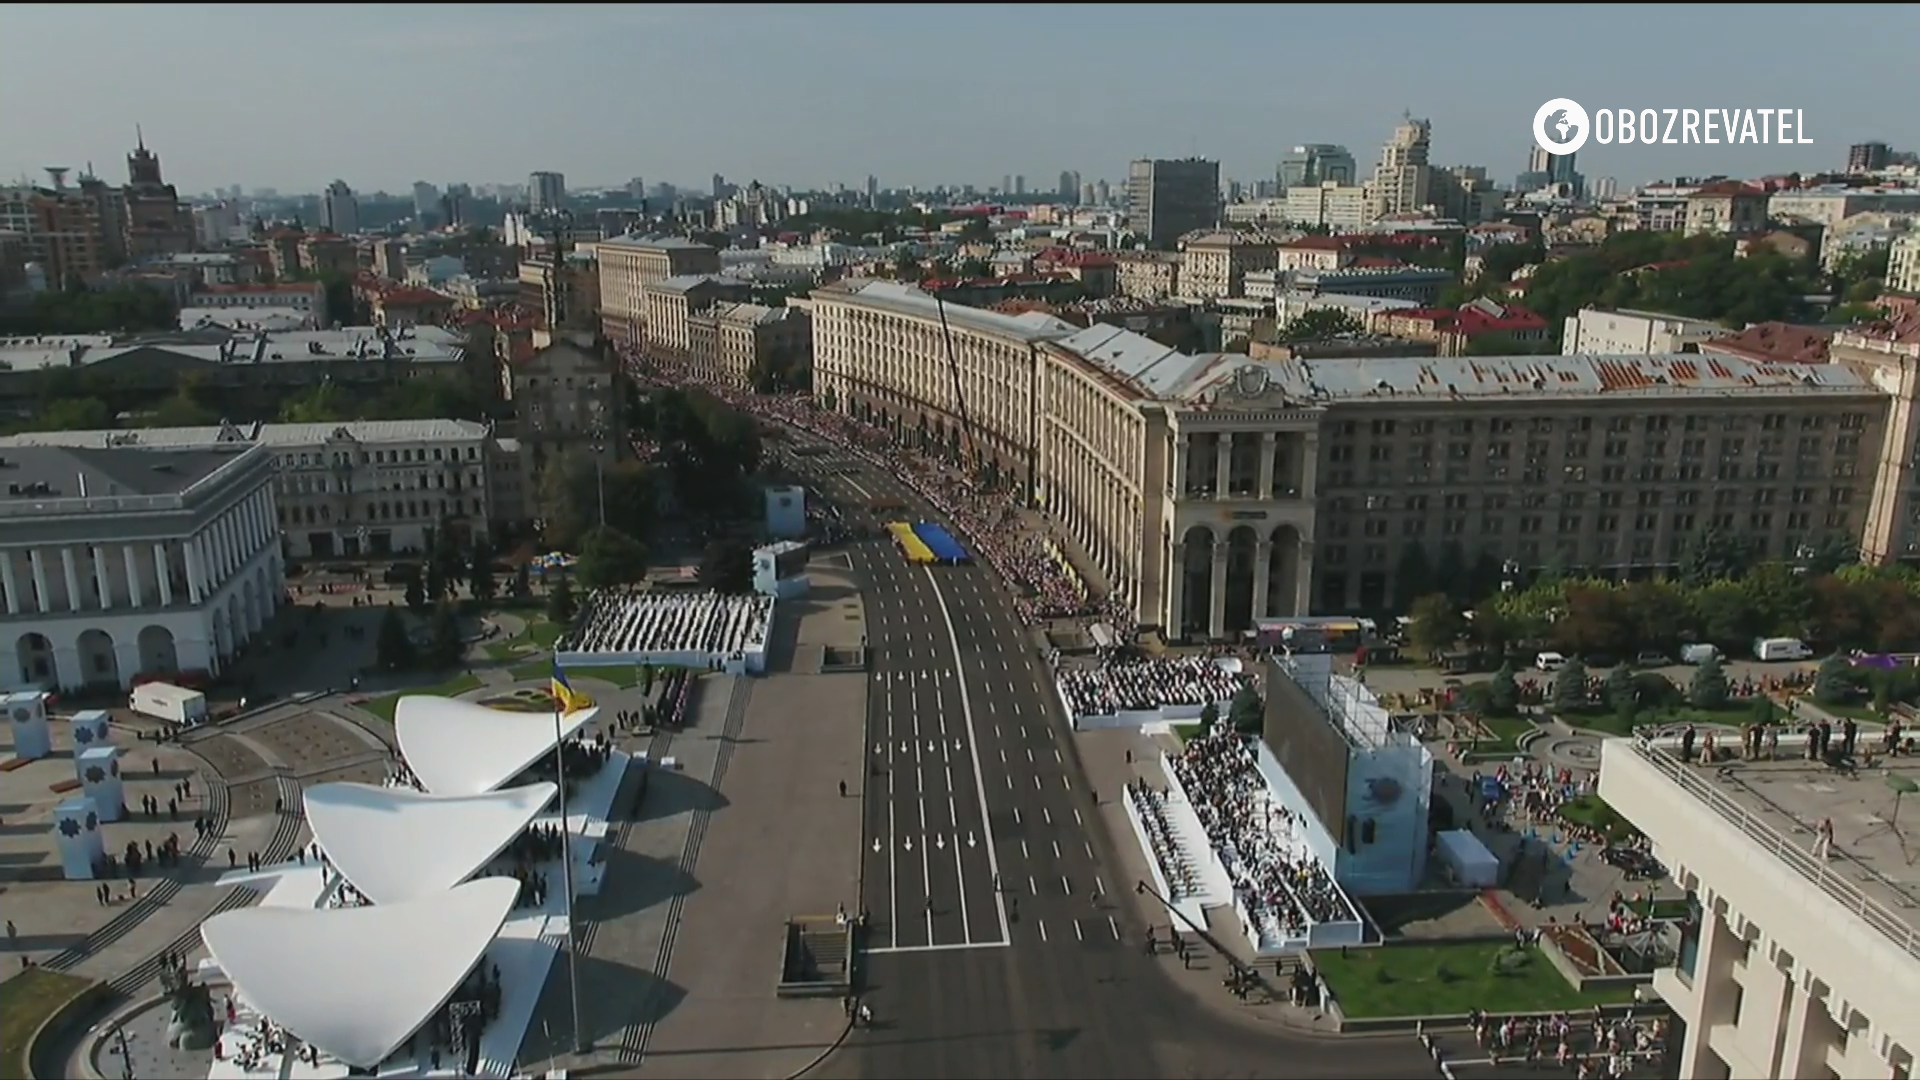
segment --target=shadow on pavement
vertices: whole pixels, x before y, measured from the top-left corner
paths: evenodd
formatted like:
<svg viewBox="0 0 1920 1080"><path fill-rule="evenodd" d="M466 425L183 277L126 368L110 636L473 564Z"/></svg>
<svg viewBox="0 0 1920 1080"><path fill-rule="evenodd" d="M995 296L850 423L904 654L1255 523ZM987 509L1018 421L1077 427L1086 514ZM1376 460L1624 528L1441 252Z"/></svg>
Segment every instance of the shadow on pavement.
<svg viewBox="0 0 1920 1080"><path fill-rule="evenodd" d="M628 1029L667 1017L687 996L686 989L630 964L589 956L578 959L583 1036L600 1050L618 1046ZM518 1059L524 1068L538 1068L554 1056L566 1057L572 1053L572 1017L565 955L553 963L543 995L523 1040Z"/></svg>
<svg viewBox="0 0 1920 1080"><path fill-rule="evenodd" d="M697 891L701 886L698 880L672 863L638 853L615 848L605 858L606 876L601 893L592 899L591 916L596 921L609 921Z"/></svg>
<svg viewBox="0 0 1920 1080"><path fill-rule="evenodd" d="M635 822L645 822L687 813L717 811L729 805L729 800L709 784L678 769L650 768L644 772L636 785L638 806L629 818Z"/></svg>

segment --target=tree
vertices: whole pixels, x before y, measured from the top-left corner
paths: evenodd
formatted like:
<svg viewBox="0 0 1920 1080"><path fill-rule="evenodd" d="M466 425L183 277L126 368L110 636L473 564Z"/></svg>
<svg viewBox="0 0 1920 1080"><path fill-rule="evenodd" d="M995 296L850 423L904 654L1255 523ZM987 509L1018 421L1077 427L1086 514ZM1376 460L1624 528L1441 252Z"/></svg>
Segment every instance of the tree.
<svg viewBox="0 0 1920 1080"><path fill-rule="evenodd" d="M551 588L548 595L547 611L550 621L561 626L569 626L577 609L577 601L569 578L562 574Z"/></svg>
<svg viewBox="0 0 1920 1080"><path fill-rule="evenodd" d="M516 567L509 588L509 595L516 599L524 600L532 596L530 565L523 563Z"/></svg>
<svg viewBox="0 0 1920 1080"><path fill-rule="evenodd" d="M399 609L390 603L386 607L377 631L376 642L376 665L386 671L402 670L412 666L417 660L416 651Z"/></svg>
<svg viewBox="0 0 1920 1080"><path fill-rule="evenodd" d="M444 516L431 533L431 563L437 569L445 592L435 596L436 602L440 595L452 596L458 584L464 581L470 564L467 555L461 551L458 533Z"/></svg>
<svg viewBox="0 0 1920 1080"><path fill-rule="evenodd" d="M1451 597L1444 593L1431 593L1415 600L1410 609L1409 637L1419 656L1429 658L1450 650L1465 631L1467 621L1460 613Z"/></svg>
<svg viewBox="0 0 1920 1080"><path fill-rule="evenodd" d="M1572 713L1585 708L1588 702L1589 676L1585 665L1577 658L1570 658L1557 673L1552 685L1552 700L1555 713Z"/></svg>
<svg viewBox="0 0 1920 1080"><path fill-rule="evenodd" d="M958 266L958 273L961 278L970 279L984 278L991 275L991 267L985 260L975 257L969 257L962 260Z"/></svg>
<svg viewBox="0 0 1920 1080"><path fill-rule="evenodd" d="M1621 710L1623 702L1629 705L1634 704L1637 697L1632 673L1626 664L1618 664L1609 671L1603 685L1603 696L1606 702L1617 710Z"/></svg>
<svg viewBox="0 0 1920 1080"><path fill-rule="evenodd" d="M647 571L647 550L643 544L615 527L597 527L587 533L582 544L577 570L583 587L592 590L636 583L644 579Z"/></svg>
<svg viewBox="0 0 1920 1080"><path fill-rule="evenodd" d="M417 615L425 610L429 602L426 588L422 580L419 567L415 564L403 564L400 573L405 602L408 609Z"/></svg>
<svg viewBox="0 0 1920 1080"><path fill-rule="evenodd" d="M1265 720L1264 703L1258 691L1250 683L1239 688L1230 704L1229 717L1234 729L1242 735L1252 736L1260 734L1264 729Z"/></svg>
<svg viewBox="0 0 1920 1080"><path fill-rule="evenodd" d="M113 427L113 413L103 400L92 397L56 399L37 409L35 415L25 420L18 429L22 431L75 431L107 429Z"/></svg>
<svg viewBox="0 0 1920 1080"><path fill-rule="evenodd" d="M1725 705L1729 696L1728 680L1720 659L1716 656L1709 657L1697 667L1692 677L1687 694L1689 704L1700 709L1718 709Z"/></svg>
<svg viewBox="0 0 1920 1080"><path fill-rule="evenodd" d="M1682 552L1680 572L1682 580L1689 585L1697 586L1740 577L1749 565L1750 553L1742 541L1710 526L1692 537Z"/></svg>
<svg viewBox="0 0 1920 1080"><path fill-rule="evenodd" d="M704 553L700 573L701 585L723 595L745 595L753 590L753 556L751 548L744 543L722 540L708 545Z"/></svg>
<svg viewBox="0 0 1920 1080"><path fill-rule="evenodd" d="M1490 715L1506 717L1517 715L1520 702L1520 692L1514 667L1510 663L1503 663L1490 680L1487 693L1487 710Z"/></svg>
<svg viewBox="0 0 1920 1080"><path fill-rule="evenodd" d="M422 592L423 604L438 604L448 595L450 588L445 572L445 564L436 551L430 553L427 561L424 586Z"/></svg>
<svg viewBox="0 0 1920 1080"><path fill-rule="evenodd" d="M1217 704L1209 702L1203 706L1198 721L1199 733L1203 736L1211 734L1219 723L1219 710Z"/></svg>
<svg viewBox="0 0 1920 1080"><path fill-rule="evenodd" d="M24 310L0 317L0 336L96 334L115 331L178 330L177 314L170 295L144 283L131 283L97 291L84 287L36 293Z"/></svg>
<svg viewBox="0 0 1920 1080"><path fill-rule="evenodd" d="M490 543L483 533L477 538L471 554L467 576L470 592L474 599L484 604L492 601L497 593L497 584L493 568L494 553Z"/></svg>
<svg viewBox="0 0 1920 1080"><path fill-rule="evenodd" d="M1394 582L1395 598L1402 607L1410 610L1414 601L1434 591L1432 567L1424 545L1414 540L1403 548L1396 567Z"/></svg>
<svg viewBox="0 0 1920 1080"><path fill-rule="evenodd" d="M1847 703L1855 693L1858 683L1852 666L1845 657L1837 652L1823 659L1816 672L1812 691L1815 701L1823 705L1839 705Z"/></svg>
<svg viewBox="0 0 1920 1080"><path fill-rule="evenodd" d="M435 667L443 668L458 665L464 656L466 650L455 609L450 603L441 602L436 605L430 621L429 657Z"/></svg>
<svg viewBox="0 0 1920 1080"><path fill-rule="evenodd" d="M1343 311L1327 308L1308 310L1291 321L1280 331L1281 343L1292 344L1362 334L1366 329L1357 319Z"/></svg>

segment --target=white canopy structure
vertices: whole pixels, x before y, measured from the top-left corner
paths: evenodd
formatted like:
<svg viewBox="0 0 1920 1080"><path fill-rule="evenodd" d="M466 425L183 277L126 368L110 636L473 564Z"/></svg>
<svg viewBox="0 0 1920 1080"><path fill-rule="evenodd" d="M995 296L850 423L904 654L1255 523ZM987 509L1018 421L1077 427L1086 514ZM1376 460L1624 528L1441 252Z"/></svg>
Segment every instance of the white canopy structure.
<svg viewBox="0 0 1920 1080"><path fill-rule="evenodd" d="M202 937L217 964L242 996L273 1022L349 1065L372 1069L399 1047L451 997L500 931L519 893L520 883L510 878L485 878L418 901L382 906L322 909L270 907L245 908L217 914L202 925Z"/></svg>
<svg viewBox="0 0 1920 1080"><path fill-rule="evenodd" d="M328 782L305 790L304 799L307 820L315 838L326 851L334 868L374 905L398 904L443 893L484 867L534 820L559 792L555 783L540 783L473 796L435 796L404 788Z"/></svg>
<svg viewBox="0 0 1920 1080"><path fill-rule="evenodd" d="M552 713L527 713L495 709L469 702L433 696L406 696L398 701L395 712L396 737L405 761L417 779L432 794L446 796L480 795L498 789L592 720L599 709L591 708L564 714L557 727Z"/></svg>

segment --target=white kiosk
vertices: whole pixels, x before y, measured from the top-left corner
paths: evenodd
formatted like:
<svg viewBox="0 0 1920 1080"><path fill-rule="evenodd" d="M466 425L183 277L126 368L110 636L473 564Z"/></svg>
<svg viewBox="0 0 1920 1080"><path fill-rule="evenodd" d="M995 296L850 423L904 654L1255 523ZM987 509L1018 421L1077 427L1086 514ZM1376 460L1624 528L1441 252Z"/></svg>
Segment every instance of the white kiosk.
<svg viewBox="0 0 1920 1080"><path fill-rule="evenodd" d="M806 511L806 492L804 488L795 486L768 487L765 491L765 501L768 535L776 539L797 539L804 536L807 528Z"/></svg>
<svg viewBox="0 0 1920 1080"><path fill-rule="evenodd" d="M754 588L756 592L782 600L805 596L811 588L805 571L810 557L809 545L793 541L780 541L757 549L753 552Z"/></svg>
<svg viewBox="0 0 1920 1080"><path fill-rule="evenodd" d="M121 820L125 814L123 783L119 763L119 748L109 745L77 751L76 766L84 795L91 800L101 821L112 822Z"/></svg>
<svg viewBox="0 0 1920 1080"><path fill-rule="evenodd" d="M74 750L77 760L79 753L96 746L106 746L114 743L110 723L110 714L103 710L85 710L75 714L72 719L72 727Z"/></svg>
<svg viewBox="0 0 1920 1080"><path fill-rule="evenodd" d="M104 841L97 812L91 799L81 796L65 800L56 807L53 826L65 878L69 880L90 880L96 878L98 868L105 864Z"/></svg>
<svg viewBox="0 0 1920 1080"><path fill-rule="evenodd" d="M15 756L23 760L38 760L47 756L52 751L46 707L47 694L42 691L22 691L8 694L0 698L0 710L9 725L13 739Z"/></svg>

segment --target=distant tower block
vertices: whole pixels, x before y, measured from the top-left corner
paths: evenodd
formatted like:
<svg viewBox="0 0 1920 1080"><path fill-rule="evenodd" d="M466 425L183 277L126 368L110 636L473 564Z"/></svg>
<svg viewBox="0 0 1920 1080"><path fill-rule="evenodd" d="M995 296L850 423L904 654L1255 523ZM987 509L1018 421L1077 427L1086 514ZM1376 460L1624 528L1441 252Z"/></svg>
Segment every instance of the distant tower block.
<svg viewBox="0 0 1920 1080"><path fill-rule="evenodd" d="M77 767L84 795L91 800L101 821L108 822L119 821L125 815L123 787L119 763L119 748L110 745L83 750L76 755Z"/></svg>
<svg viewBox="0 0 1920 1080"><path fill-rule="evenodd" d="M110 723L110 714L103 710L87 710L76 713L72 720L72 726L77 778L80 757L84 752L95 747L113 745L113 739Z"/></svg>
<svg viewBox="0 0 1920 1080"><path fill-rule="evenodd" d="M99 816L91 799L83 796L66 800L56 807L53 826L65 878L69 880L90 880L97 876L96 870L105 865L104 845Z"/></svg>
<svg viewBox="0 0 1920 1080"><path fill-rule="evenodd" d="M769 487L765 492L767 525L769 536L774 539L798 539L804 536L806 531L806 493L804 488L795 486Z"/></svg>
<svg viewBox="0 0 1920 1080"><path fill-rule="evenodd" d="M25 760L38 760L47 756L52 751L46 708L47 693L39 691L27 691L8 694L0 698L0 715L4 715L13 741L15 756Z"/></svg>

